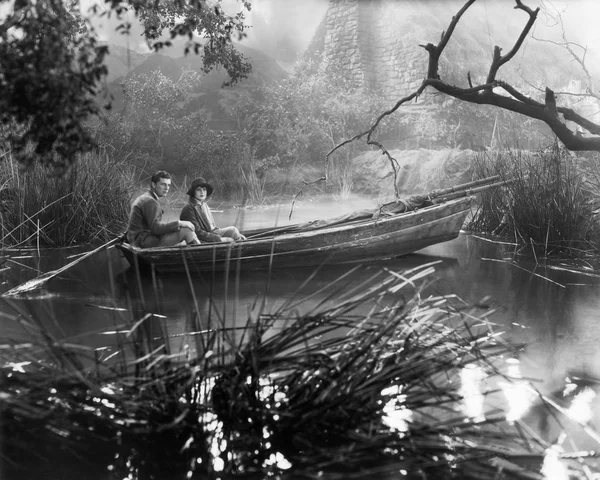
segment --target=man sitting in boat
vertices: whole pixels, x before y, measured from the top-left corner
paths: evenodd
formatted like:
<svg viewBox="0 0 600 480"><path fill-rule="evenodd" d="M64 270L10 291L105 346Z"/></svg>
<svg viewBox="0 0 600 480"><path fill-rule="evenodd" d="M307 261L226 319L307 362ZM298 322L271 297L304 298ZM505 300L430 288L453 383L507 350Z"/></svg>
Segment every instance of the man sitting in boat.
<svg viewBox="0 0 600 480"><path fill-rule="evenodd" d="M207 203L208 198L214 193L214 188L202 178L198 178L193 181L187 193L189 197L189 203L183 207L180 216L180 220L192 223L195 229L195 233L202 242L230 242L247 239L235 226L231 226L220 228L216 226L211 210Z"/></svg>
<svg viewBox="0 0 600 480"><path fill-rule="evenodd" d="M135 200L131 208L126 237L130 244L141 248L195 244L201 244L194 230L194 225L188 221L178 220L167 222L161 221L164 212L159 202L159 198L165 197L169 190L171 182L170 174L165 171L157 171L151 178L150 189Z"/></svg>

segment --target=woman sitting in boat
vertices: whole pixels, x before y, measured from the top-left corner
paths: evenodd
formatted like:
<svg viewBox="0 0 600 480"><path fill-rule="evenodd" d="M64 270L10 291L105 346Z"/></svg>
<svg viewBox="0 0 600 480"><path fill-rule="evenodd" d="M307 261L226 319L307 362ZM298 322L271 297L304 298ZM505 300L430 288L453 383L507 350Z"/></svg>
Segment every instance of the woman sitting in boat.
<svg viewBox="0 0 600 480"><path fill-rule="evenodd" d="M214 188L202 178L198 178L193 181L187 193L189 197L189 203L183 207L180 216L180 221L189 221L194 225L196 234L201 242L230 242L247 239L235 226L231 226L220 228L216 226L211 210L207 203L208 198L212 195Z"/></svg>

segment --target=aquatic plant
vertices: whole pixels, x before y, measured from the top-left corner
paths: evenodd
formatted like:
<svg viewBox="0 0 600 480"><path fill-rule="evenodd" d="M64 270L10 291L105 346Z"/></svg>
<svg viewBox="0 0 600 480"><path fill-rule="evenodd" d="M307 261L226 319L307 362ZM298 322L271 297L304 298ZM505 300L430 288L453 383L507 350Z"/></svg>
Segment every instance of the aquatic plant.
<svg viewBox="0 0 600 480"><path fill-rule="evenodd" d="M195 307L194 330L185 334L193 340L174 352L173 339L160 331L160 316L141 309L131 317L124 315L110 333L115 341L103 347L78 346L73 339L54 338L43 323L14 302L11 320L23 327L31 341L5 341L0 347L1 374L0 393L3 478L193 479L198 478L459 478L463 479L542 478L540 471L549 450L558 465L567 465L576 476L589 466L567 457L530 431L508 407L503 391L523 403L523 392L536 395L531 383L518 374L519 347L508 344L485 315L452 296L426 296L427 278L434 273L431 263L406 271L367 270L359 283L350 283L344 274L315 299L298 292L281 305L268 309L265 297L250 308L245 325L232 326L213 303L205 313Z"/></svg>
<svg viewBox="0 0 600 480"><path fill-rule="evenodd" d="M99 151L86 154L60 177L39 165L27 170L20 169L14 159L9 154L7 160L0 163L0 245L7 247L31 245L62 246L108 240L124 231L129 209L130 198L137 185L134 169L124 162L115 160Z"/></svg>
<svg viewBox="0 0 600 480"><path fill-rule="evenodd" d="M477 176L499 175L504 179L512 179L510 183L501 188L481 194L478 208L466 228L471 231L497 234L513 239L517 244L531 246L547 255L568 252L578 254L596 250L595 240L600 232L600 227L595 212L600 194L597 181L597 167L593 169L593 162L585 162L563 148L556 145L533 153L517 149L508 149L478 156L476 163Z"/></svg>

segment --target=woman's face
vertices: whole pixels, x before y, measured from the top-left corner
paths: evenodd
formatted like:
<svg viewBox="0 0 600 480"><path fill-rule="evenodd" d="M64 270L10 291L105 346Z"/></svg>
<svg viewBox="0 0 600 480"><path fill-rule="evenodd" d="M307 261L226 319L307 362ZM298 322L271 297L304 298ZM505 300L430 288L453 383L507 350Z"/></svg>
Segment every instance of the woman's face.
<svg viewBox="0 0 600 480"><path fill-rule="evenodd" d="M202 201L206 200L207 196L207 191L206 187L204 187L200 186L195 189L194 196L197 200Z"/></svg>

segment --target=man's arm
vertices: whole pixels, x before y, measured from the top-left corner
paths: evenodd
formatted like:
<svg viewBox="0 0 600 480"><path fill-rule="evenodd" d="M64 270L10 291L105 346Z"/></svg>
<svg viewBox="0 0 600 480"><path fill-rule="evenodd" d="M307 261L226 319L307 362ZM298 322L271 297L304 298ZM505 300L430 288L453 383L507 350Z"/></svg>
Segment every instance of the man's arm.
<svg viewBox="0 0 600 480"><path fill-rule="evenodd" d="M152 199L143 204L142 207L143 214L148 223L151 234L158 236L164 235L168 233L179 231L179 221L177 220L170 222L163 222L162 217L163 211L157 200Z"/></svg>

